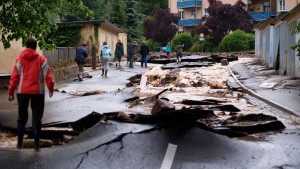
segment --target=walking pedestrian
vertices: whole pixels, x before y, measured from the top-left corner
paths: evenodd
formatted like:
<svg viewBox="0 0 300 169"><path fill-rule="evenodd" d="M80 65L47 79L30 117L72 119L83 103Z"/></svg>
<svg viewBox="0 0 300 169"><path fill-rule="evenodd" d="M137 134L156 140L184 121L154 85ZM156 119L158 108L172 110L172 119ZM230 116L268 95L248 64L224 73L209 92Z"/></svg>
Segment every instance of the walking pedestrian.
<svg viewBox="0 0 300 169"><path fill-rule="evenodd" d="M17 126L17 133L18 137L17 142L17 148L20 149L22 148L25 126L27 122L28 118L28 111L29 101L31 106L32 112L32 124L34 140L34 150L39 152L40 146L40 139L42 123L41 120L43 116L44 111L45 93L45 82L49 91L49 96L52 97L53 96L54 84L51 71L46 58L36 52L37 45L37 41L32 38L26 39L26 49L22 51L16 60L16 63L12 71L8 92L9 97L8 100L13 102L14 98L14 93L17 88L18 115Z"/></svg>
<svg viewBox="0 0 300 169"><path fill-rule="evenodd" d="M177 42L177 44L175 48L176 54L176 58L177 58L176 62L179 63L181 63L182 54L184 45L183 43L182 46L180 42Z"/></svg>
<svg viewBox="0 0 300 169"><path fill-rule="evenodd" d="M170 42L168 42L166 46L167 59L169 60L170 59L170 55L171 51Z"/></svg>
<svg viewBox="0 0 300 169"><path fill-rule="evenodd" d="M147 66L147 62L149 53L149 49L145 42L146 41L143 41L140 48L140 53L142 57L141 62L141 66L142 68L144 63L146 68Z"/></svg>
<svg viewBox="0 0 300 169"><path fill-rule="evenodd" d="M131 40L130 39L127 45L128 46L127 49L128 53L127 51L128 54L127 55L129 62L129 67L132 68L133 68L133 63L135 58L134 58L137 51L138 46L136 42L134 42Z"/></svg>
<svg viewBox="0 0 300 169"><path fill-rule="evenodd" d="M111 50L107 44L107 42L103 42L103 45L101 49L100 55L102 70L102 72L101 76L103 76L107 77L107 73L109 68L109 61L111 54Z"/></svg>
<svg viewBox="0 0 300 169"><path fill-rule="evenodd" d="M83 80L84 64L86 63L86 59L88 56L88 52L86 46L86 44L82 44L77 48L76 53L76 55L75 60L78 66L79 70L79 72L78 77L79 81L83 81Z"/></svg>
<svg viewBox="0 0 300 169"><path fill-rule="evenodd" d="M114 52L115 58L114 60L117 60L118 63L116 63L116 68L118 65L121 66L120 64L122 56L124 56L124 49L123 45L120 40L119 40L117 44L116 45L115 54Z"/></svg>

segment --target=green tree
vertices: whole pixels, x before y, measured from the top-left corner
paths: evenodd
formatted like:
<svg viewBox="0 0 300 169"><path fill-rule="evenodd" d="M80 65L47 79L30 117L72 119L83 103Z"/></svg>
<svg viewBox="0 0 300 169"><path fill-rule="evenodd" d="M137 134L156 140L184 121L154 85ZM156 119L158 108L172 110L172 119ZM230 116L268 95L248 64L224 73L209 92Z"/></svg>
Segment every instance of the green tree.
<svg viewBox="0 0 300 169"><path fill-rule="evenodd" d="M109 12L109 18L110 22L117 25L121 27L126 27L127 20L125 10L125 4L124 0L111 0L108 2Z"/></svg>
<svg viewBox="0 0 300 169"><path fill-rule="evenodd" d="M155 15L153 19L152 18L144 20L144 26L145 36L148 38L165 45L166 43L172 39L177 32L178 30L177 26L174 24L178 22L178 16L172 13L170 13L170 11L166 9L160 9L160 8L155 10Z"/></svg>
<svg viewBox="0 0 300 169"><path fill-rule="evenodd" d="M83 4L87 7L94 12L94 19L97 20L105 20L107 16L106 14L107 10L108 9L103 7L105 7L107 3L106 0L82 0Z"/></svg>
<svg viewBox="0 0 300 169"><path fill-rule="evenodd" d="M138 24L138 17L137 13L135 9L136 5L136 1L134 0L126 0L126 10L127 20L127 24L128 34L129 38L131 38L135 39L139 37Z"/></svg>
<svg viewBox="0 0 300 169"><path fill-rule="evenodd" d="M293 34L295 35L300 33L300 21L295 21L292 25L292 34ZM296 52L298 53L296 53L299 58L300 61L300 39L298 39L297 43L290 48L294 49Z"/></svg>
<svg viewBox="0 0 300 169"><path fill-rule="evenodd" d="M243 1L239 0L233 5L229 4L223 4L221 0L208 0L209 4L209 6L207 9L209 15L202 18L204 24L200 26L198 31L205 34L205 35L209 35L213 37L214 45L218 45L225 35L226 35L232 31L239 29L243 30L246 32L252 32L253 26L253 21L248 13L245 9L246 9L246 5Z"/></svg>
<svg viewBox="0 0 300 169"><path fill-rule="evenodd" d="M62 18L67 15L71 14L75 16L80 13L82 15L87 17L92 15L92 12L88 8L84 6L81 0L37 0L33 1L13 0L6 0L0 2L1 7L0 14L0 30L1 34L0 41L4 46L5 48L9 48L11 40L17 40L21 39L24 40L29 37L35 37L39 42L39 47L49 49L54 48L54 44L47 44L45 40L45 36L47 36L56 25L55 23L55 19L58 15Z"/></svg>
<svg viewBox="0 0 300 169"><path fill-rule="evenodd" d="M138 4L139 8L138 9L138 13L139 13L145 16L152 16L154 14L155 10L159 8L163 9L167 9L168 7L168 0L138 0Z"/></svg>

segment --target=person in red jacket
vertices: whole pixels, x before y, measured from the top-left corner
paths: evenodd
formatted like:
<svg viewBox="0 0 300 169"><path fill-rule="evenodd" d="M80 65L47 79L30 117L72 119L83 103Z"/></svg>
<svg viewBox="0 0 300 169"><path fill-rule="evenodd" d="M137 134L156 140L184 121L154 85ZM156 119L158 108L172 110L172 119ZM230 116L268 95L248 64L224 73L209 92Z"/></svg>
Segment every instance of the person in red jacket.
<svg viewBox="0 0 300 169"><path fill-rule="evenodd" d="M35 151L39 151L40 146L39 145L42 124L41 120L43 116L45 99L45 82L49 91L49 96L52 97L53 96L54 84L51 71L46 58L36 52L37 45L37 41L32 38L26 39L26 49L22 51L16 60L16 63L13 69L11 77L8 91L9 97L9 101L14 101L14 95L15 89L17 93L18 109L17 131L18 135L17 148L21 149L22 145L25 127L28 119L28 111L29 101L31 106L32 112L32 123L34 139L34 147Z"/></svg>

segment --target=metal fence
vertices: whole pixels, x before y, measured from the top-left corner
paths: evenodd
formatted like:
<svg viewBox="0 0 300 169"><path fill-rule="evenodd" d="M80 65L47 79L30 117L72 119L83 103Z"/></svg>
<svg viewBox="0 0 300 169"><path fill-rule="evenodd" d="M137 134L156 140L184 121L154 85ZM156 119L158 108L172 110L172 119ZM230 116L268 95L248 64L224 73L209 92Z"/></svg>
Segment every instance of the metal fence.
<svg viewBox="0 0 300 169"><path fill-rule="evenodd" d="M58 62L65 61L70 61L75 59L76 55L76 47L58 47L58 48L52 51L43 50L43 54L47 59L50 66L51 67L55 66Z"/></svg>

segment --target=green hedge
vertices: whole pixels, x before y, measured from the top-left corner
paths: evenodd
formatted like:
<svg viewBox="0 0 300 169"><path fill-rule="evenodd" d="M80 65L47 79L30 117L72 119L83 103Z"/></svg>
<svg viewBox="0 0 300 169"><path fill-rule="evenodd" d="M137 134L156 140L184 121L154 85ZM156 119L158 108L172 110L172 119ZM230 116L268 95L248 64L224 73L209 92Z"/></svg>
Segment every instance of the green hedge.
<svg viewBox="0 0 300 169"><path fill-rule="evenodd" d="M254 49L255 45L255 35L253 34L247 33L241 30L237 30L225 36L220 43L217 50L227 52L234 51L238 51Z"/></svg>
<svg viewBox="0 0 300 169"><path fill-rule="evenodd" d="M188 33L184 32L184 33L177 34L172 40L171 47L173 52L174 50L175 52L175 47L178 41L179 42L182 44L184 44L184 46L183 50L185 51L189 50L192 46L193 45L192 42L192 36Z"/></svg>

